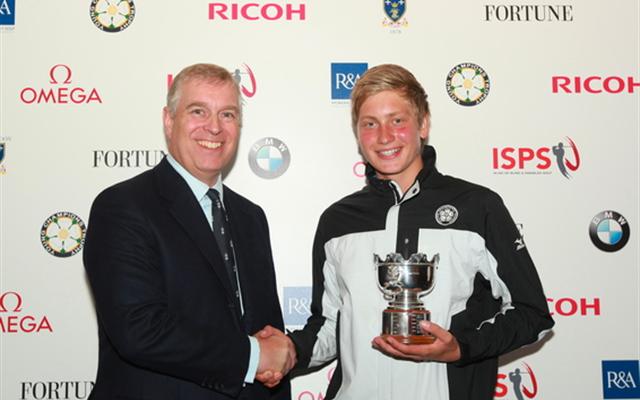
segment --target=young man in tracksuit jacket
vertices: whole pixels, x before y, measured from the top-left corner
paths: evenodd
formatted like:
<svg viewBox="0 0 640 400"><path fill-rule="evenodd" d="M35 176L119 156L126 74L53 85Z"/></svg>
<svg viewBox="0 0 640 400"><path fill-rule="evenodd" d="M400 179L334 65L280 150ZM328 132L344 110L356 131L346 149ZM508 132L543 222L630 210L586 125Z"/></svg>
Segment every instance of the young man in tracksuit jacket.
<svg viewBox="0 0 640 400"><path fill-rule="evenodd" d="M367 162L367 187L331 205L320 217L313 249L313 285L312 314L304 328L289 335L296 347L299 369L322 365L337 358L338 364L325 398L368 400L432 399L436 400L493 399L496 384L498 356L540 339L554 325L539 278L520 234L499 196L486 188L437 172L435 149L425 145L429 131L429 109L424 90L411 73L402 67L387 64L372 68L359 79L352 93L352 123L361 153ZM431 322L421 322L421 330L436 337L432 344L405 345L390 337L380 337L382 312L388 305L377 285L374 254L382 257L395 252L403 254L426 253L429 258L439 255L433 291L420 299L431 313Z"/></svg>

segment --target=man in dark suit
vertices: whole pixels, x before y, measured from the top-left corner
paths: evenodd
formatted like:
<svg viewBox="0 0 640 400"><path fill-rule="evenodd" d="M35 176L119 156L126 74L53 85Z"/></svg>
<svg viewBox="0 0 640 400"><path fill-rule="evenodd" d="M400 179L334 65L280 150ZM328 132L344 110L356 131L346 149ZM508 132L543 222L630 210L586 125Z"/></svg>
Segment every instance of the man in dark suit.
<svg viewBox="0 0 640 400"><path fill-rule="evenodd" d="M295 352L289 339L281 333L265 335L257 333L266 326L284 329L277 291L267 221L261 208L222 185L221 172L235 156L241 125L241 107L238 86L228 71L212 64L198 64L186 68L177 75L169 92L163 117L169 155L155 168L105 190L96 199L92 207L84 252L84 262L94 297L99 327L99 357L97 379L90 399L190 399L290 399L289 381L278 382L295 363Z"/></svg>

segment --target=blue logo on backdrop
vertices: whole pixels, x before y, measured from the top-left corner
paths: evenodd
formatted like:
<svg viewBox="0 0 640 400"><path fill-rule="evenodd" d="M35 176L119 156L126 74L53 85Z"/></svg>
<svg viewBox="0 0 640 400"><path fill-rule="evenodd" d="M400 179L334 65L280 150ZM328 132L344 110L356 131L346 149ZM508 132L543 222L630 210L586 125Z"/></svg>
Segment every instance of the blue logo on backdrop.
<svg viewBox="0 0 640 400"><path fill-rule="evenodd" d="M284 303L283 308L285 325L301 326L306 324L306 320L310 315L311 298L312 288L307 286L303 287L284 287L283 292L283 297Z"/></svg>
<svg viewBox="0 0 640 400"><path fill-rule="evenodd" d="M397 22L404 14L406 9L406 5L404 0L384 0L384 9L386 14L393 22Z"/></svg>
<svg viewBox="0 0 640 400"><path fill-rule="evenodd" d="M5 148L6 144L4 143L0 143L0 165L4 159L5 155Z"/></svg>
<svg viewBox="0 0 640 400"><path fill-rule="evenodd" d="M349 100L351 92L356 82L360 77L368 68L368 63L331 63L331 82L332 86L331 91L331 96L332 100Z"/></svg>
<svg viewBox="0 0 640 400"><path fill-rule="evenodd" d="M606 361L602 360L602 367L603 395L605 399L640 399L640 361L636 360L624 360Z"/></svg>
<svg viewBox="0 0 640 400"><path fill-rule="evenodd" d="M15 0L0 0L0 25L4 25L11 26L15 25Z"/></svg>

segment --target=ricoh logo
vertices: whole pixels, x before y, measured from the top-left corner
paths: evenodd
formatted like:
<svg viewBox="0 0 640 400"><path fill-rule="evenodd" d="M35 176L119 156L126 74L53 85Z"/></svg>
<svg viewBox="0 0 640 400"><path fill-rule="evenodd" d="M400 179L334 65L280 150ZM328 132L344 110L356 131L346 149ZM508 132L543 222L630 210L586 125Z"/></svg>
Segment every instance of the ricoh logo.
<svg viewBox="0 0 640 400"><path fill-rule="evenodd" d="M598 297L589 299L585 298L578 298L578 299L566 297L556 299L552 298L547 298L551 316L557 316L557 315L565 317L582 316L601 316L601 303Z"/></svg>
<svg viewBox="0 0 640 400"><path fill-rule="evenodd" d="M368 68L368 63L331 63L331 96L332 100L347 100L350 98L351 92L355 84L360 77Z"/></svg>
<svg viewBox="0 0 640 400"><path fill-rule="evenodd" d="M599 94L603 93L614 94L626 93L630 94L638 92L640 85L637 77L629 76L625 77L615 76L588 76L584 77L578 76L553 76L551 83L553 93L568 94L580 94L584 93L595 94Z"/></svg>
<svg viewBox="0 0 640 400"><path fill-rule="evenodd" d="M291 21L295 20L302 21L306 20L306 4L302 3L294 4L288 3L284 4L276 3L268 3L264 4L258 3L246 3L242 4L236 3L217 2L208 4L208 20L242 20L251 21L266 20L271 21L282 20Z"/></svg>
<svg viewBox="0 0 640 400"><path fill-rule="evenodd" d="M54 85L47 88L24 87L20 93L20 100L26 104L38 104L45 103L62 104L103 103L100 95L94 87L90 89L71 85L72 81L72 71L70 67L64 64L57 64L50 68L49 75L49 84Z"/></svg>
<svg viewBox="0 0 640 400"><path fill-rule="evenodd" d="M23 313L23 300L21 295L15 291L10 291L6 292L0 292L0 332L4 334L35 333L39 333L43 331L53 332L53 328L46 316L35 315L31 314Z"/></svg>
<svg viewBox="0 0 640 400"><path fill-rule="evenodd" d="M284 306L283 304L284 314L284 321L286 326L302 326L306 324L307 319L311 314L311 287L284 287L283 292Z"/></svg>
<svg viewBox="0 0 640 400"><path fill-rule="evenodd" d="M25 381L20 383L20 400L74 400L87 399L91 391L94 386L94 382L90 381Z"/></svg>
<svg viewBox="0 0 640 400"><path fill-rule="evenodd" d="M544 146L535 148L531 147L505 147L499 148L495 146L492 150L492 165L494 174L551 174L553 170L550 168L555 164L558 170L565 178L570 179L573 173L579 169L580 165L580 155L577 145L570 137L566 137L565 140L551 146Z"/></svg>
<svg viewBox="0 0 640 400"><path fill-rule="evenodd" d="M499 372L497 379L495 394L495 399L515 399L519 400L528 399L535 399L538 393L538 383L534 372L528 364L523 362L521 366L515 368L507 373Z"/></svg>
<svg viewBox="0 0 640 400"><path fill-rule="evenodd" d="M604 399L627 399L640 398L640 362L637 360L602 360L602 372L603 394Z"/></svg>

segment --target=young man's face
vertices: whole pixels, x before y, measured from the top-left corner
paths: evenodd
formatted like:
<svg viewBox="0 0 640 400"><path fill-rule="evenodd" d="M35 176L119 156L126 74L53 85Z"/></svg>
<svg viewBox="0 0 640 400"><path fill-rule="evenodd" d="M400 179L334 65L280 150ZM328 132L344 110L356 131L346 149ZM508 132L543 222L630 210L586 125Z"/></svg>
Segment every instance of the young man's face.
<svg viewBox="0 0 640 400"><path fill-rule="evenodd" d="M238 142L240 130L240 114L237 90L231 83L209 82L197 79L193 79L183 82L180 91L180 95L174 116L166 106L164 112L164 126L170 154L188 171L195 177L210 186L216 182L223 168L227 166L235 154Z"/></svg>
<svg viewBox="0 0 640 400"><path fill-rule="evenodd" d="M421 139L427 139L429 128L427 115L418 125L415 107L396 90L388 90L377 93L366 99L361 106L357 123L357 138L362 155L372 166L376 171L379 178L395 180L404 191L414 182L416 176L423 166L421 155Z"/></svg>

